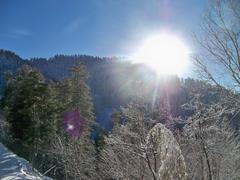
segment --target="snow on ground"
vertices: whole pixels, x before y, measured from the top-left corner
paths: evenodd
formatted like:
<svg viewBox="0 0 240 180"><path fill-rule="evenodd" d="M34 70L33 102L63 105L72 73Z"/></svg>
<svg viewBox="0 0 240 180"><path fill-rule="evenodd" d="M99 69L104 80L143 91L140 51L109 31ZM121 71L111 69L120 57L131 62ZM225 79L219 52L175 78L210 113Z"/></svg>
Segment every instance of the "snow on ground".
<svg viewBox="0 0 240 180"><path fill-rule="evenodd" d="M0 143L0 179L3 180L20 180L24 179L29 180L50 180L50 178L45 177L41 175L38 171L33 168L28 161L17 156L8 150L5 146Z"/></svg>

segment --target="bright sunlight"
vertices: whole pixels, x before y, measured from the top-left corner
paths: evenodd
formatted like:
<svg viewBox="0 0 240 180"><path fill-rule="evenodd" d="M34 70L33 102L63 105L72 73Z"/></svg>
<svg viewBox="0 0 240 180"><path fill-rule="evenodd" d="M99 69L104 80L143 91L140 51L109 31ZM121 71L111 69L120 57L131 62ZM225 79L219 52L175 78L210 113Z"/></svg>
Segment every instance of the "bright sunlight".
<svg viewBox="0 0 240 180"><path fill-rule="evenodd" d="M134 55L133 59L135 63L141 63L145 64L156 71L159 75L167 74L171 74L182 75L183 72L186 71L189 63L189 57L190 51L183 41L176 36L168 34L159 34L150 37L146 39Z"/></svg>

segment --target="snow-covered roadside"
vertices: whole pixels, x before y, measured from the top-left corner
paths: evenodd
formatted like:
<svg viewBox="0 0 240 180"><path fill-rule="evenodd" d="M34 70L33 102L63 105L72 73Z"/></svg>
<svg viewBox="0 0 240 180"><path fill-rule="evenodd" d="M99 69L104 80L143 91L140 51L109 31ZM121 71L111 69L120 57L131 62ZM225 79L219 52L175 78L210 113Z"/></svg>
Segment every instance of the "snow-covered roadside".
<svg viewBox="0 0 240 180"><path fill-rule="evenodd" d="M0 143L0 179L3 180L18 180L22 179L33 180L50 180L50 178L42 176L39 172L32 167L28 161L17 156L8 150L5 146Z"/></svg>

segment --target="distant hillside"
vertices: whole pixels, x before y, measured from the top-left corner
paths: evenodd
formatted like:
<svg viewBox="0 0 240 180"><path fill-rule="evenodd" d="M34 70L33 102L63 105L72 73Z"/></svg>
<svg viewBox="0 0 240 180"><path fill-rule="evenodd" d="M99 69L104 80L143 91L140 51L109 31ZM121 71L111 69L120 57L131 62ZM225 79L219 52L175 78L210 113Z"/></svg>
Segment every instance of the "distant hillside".
<svg viewBox="0 0 240 180"><path fill-rule="evenodd" d="M102 126L108 129L111 129L110 117L114 109L119 109L120 106L128 103L130 99L136 95L134 89L137 89L137 84L145 78L145 81L149 81L146 77L153 73L146 73L147 69L139 65L133 65L128 62L125 62L116 58L104 58L82 55L64 56L66 55L57 55L53 57L48 59L42 58L36 58L25 60L21 58L13 52L4 50L0 50L0 94L3 93L5 82L5 73L9 71L15 74L17 70L24 64L27 64L37 69L44 75L46 79L57 81L66 77L69 75L69 70L75 63L80 62L86 66L88 73L88 83L91 89L92 98L93 98L95 112L98 122L100 122ZM143 78L142 79L143 74L148 74ZM134 84L136 88L133 88ZM151 77L151 81L153 80Z"/></svg>
<svg viewBox="0 0 240 180"><path fill-rule="evenodd" d="M14 53L10 51L2 50L0 50L0 95L3 91L3 88L5 84L5 76L4 74L9 71L15 73L19 67L20 67L24 64L28 62L24 60Z"/></svg>
<svg viewBox="0 0 240 180"><path fill-rule="evenodd" d="M90 87L97 121L106 129L111 129L112 125L110 120L113 112L136 98L142 98L158 105L161 100L161 103L166 103L172 116L175 117L181 116L185 119L193 114L194 110L194 107L186 108L182 108L183 104L191 102L197 95L201 100L203 104L210 104L220 102L222 98L217 88L201 81L189 79L181 80L176 76L158 79L154 72L142 65L134 64L115 58L104 58L82 55L64 56L66 55L57 55L49 59L41 58L36 58L28 60L24 60L14 53L6 50L0 50L0 93L2 93L5 84L4 75L8 70L14 74L23 64L27 64L39 70L44 75L46 79L57 81L66 77L69 75L69 70L75 63L80 62L86 66L88 73L88 84Z"/></svg>

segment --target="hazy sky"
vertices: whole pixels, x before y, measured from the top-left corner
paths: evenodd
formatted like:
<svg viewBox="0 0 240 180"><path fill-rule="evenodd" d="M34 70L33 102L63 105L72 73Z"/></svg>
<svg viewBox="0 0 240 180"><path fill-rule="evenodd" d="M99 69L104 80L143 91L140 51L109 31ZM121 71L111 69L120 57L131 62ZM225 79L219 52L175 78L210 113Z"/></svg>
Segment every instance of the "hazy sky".
<svg viewBox="0 0 240 180"><path fill-rule="evenodd" d="M126 56L133 52L142 40L152 34L164 30L177 34L187 42L191 47L191 31L197 31L203 11L207 5L207 0L0 0L0 48L11 50L15 52L24 58L35 57L49 57L58 54L85 54L103 56L110 56L114 55L121 56Z"/></svg>

